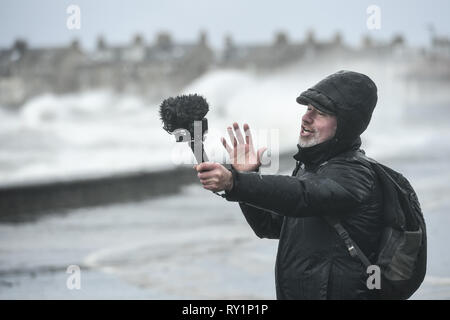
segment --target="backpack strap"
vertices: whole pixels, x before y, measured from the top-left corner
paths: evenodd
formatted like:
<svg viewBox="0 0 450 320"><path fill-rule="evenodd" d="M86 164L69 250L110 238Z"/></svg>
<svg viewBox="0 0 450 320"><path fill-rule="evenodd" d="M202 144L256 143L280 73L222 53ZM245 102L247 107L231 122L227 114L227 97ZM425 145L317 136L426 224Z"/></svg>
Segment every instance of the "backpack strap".
<svg viewBox="0 0 450 320"><path fill-rule="evenodd" d="M301 167L301 163L300 161L296 161L296 166L294 170L293 171L292 176L296 176Z"/></svg>
<svg viewBox="0 0 450 320"><path fill-rule="evenodd" d="M351 238L346 230L339 221L339 220L333 217L329 216L323 216L326 222L332 227L333 227L340 237L344 242L349 252L352 257L358 257L366 268L373 264L370 261L355 242Z"/></svg>
<svg viewBox="0 0 450 320"><path fill-rule="evenodd" d="M351 257L356 257L360 259L360 260L366 268L373 264L370 261L367 257L359 247L351 238L349 234L337 218L330 216L323 216L324 220L336 231L339 236L344 242L348 250ZM344 154L344 156L354 156L362 158L369 162L373 164L373 163L378 164L374 159L368 158L362 150L356 150L354 151L350 151ZM320 165L326 165L326 162Z"/></svg>

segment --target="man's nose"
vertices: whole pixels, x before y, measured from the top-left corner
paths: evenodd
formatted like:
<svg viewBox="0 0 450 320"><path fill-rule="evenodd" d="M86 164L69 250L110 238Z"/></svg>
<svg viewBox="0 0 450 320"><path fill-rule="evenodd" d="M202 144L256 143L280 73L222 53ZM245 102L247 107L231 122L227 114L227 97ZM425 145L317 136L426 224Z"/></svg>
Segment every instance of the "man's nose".
<svg viewBox="0 0 450 320"><path fill-rule="evenodd" d="M313 120L311 116L308 111L303 115L302 120L304 122L310 124L314 121Z"/></svg>

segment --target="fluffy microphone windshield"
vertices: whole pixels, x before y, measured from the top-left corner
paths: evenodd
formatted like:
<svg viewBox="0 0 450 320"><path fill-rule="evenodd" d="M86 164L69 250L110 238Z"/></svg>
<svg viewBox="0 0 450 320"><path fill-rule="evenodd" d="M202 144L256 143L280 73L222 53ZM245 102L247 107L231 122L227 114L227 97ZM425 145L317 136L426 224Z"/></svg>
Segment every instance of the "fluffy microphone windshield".
<svg viewBox="0 0 450 320"><path fill-rule="evenodd" d="M171 97L163 101L160 107L160 117L164 124L164 129L170 133L177 129L181 129L192 130L194 121L197 120L202 120L209 110L208 104L202 96L195 94L191 94L189 95L183 95L175 97L176 98Z"/></svg>

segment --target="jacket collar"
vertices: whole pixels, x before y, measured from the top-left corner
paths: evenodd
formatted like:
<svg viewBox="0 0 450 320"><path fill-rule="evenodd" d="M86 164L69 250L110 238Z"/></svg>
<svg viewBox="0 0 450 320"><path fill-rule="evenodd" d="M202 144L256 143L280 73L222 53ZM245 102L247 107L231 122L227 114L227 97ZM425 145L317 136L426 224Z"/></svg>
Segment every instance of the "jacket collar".
<svg viewBox="0 0 450 320"><path fill-rule="evenodd" d="M298 152L294 155L294 159L304 164L307 170L316 168L326 161L338 155L348 151L354 150L358 150L361 145L361 140L359 136L357 138L351 141L346 141L335 138L326 141L311 147L305 148L300 147L297 143Z"/></svg>

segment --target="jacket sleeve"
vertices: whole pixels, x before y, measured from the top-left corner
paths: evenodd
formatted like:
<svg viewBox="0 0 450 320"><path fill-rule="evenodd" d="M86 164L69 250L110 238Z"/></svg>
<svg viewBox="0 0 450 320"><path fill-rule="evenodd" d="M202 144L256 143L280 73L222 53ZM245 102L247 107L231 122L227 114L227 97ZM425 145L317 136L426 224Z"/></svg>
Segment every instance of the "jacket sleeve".
<svg viewBox="0 0 450 320"><path fill-rule="evenodd" d="M262 209L256 208L242 202L238 203L248 223L255 233L259 238L278 239L280 238L281 227L284 219L284 217L264 210Z"/></svg>
<svg viewBox="0 0 450 320"><path fill-rule="evenodd" d="M369 197L374 185L374 174L370 169L356 160L338 160L327 163L315 173L307 173L299 177L275 175L261 175L257 173L243 172L233 172L233 188L226 196L227 200L243 202L268 210L273 211L283 216L302 217L328 215L343 213L354 208L360 204Z"/></svg>

